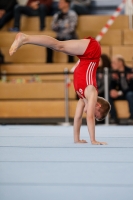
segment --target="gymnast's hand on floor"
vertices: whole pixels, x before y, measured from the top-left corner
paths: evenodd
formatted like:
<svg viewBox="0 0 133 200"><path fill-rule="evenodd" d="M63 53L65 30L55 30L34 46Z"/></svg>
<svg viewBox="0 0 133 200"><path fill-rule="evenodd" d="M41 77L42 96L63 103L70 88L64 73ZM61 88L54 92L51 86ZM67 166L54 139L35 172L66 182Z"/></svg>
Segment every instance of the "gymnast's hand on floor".
<svg viewBox="0 0 133 200"><path fill-rule="evenodd" d="M95 140L96 141L92 141L91 144L94 145L107 145L107 143L105 142L99 142Z"/></svg>
<svg viewBox="0 0 133 200"><path fill-rule="evenodd" d="M79 140L74 143L87 143L87 141L85 140Z"/></svg>

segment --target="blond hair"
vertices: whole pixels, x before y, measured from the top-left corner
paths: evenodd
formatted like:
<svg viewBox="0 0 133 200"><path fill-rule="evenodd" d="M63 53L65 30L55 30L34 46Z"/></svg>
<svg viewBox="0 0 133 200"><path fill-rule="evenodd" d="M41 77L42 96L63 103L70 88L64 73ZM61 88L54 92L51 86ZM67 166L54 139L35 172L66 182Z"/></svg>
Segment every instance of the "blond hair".
<svg viewBox="0 0 133 200"><path fill-rule="evenodd" d="M107 115L110 111L111 110L111 106L109 102L103 98L102 97L98 97L97 102L101 105L100 110L101 118L100 119L96 119L97 121L101 121L104 120Z"/></svg>

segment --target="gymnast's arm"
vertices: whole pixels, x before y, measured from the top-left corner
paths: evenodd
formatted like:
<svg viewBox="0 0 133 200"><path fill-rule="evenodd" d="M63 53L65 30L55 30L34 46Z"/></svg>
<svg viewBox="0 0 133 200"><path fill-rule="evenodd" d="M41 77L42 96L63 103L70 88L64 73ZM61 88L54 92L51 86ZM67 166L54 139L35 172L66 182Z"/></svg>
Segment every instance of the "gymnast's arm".
<svg viewBox="0 0 133 200"><path fill-rule="evenodd" d="M80 140L80 130L82 122L82 118L84 107L85 105L83 100L81 99L80 98L77 104L76 110L74 118L74 142L77 143L87 143L86 140Z"/></svg>
<svg viewBox="0 0 133 200"><path fill-rule="evenodd" d="M91 143L94 145L102 145L107 143L103 142L99 142L95 140L95 112L97 100L97 92L95 88L91 85L89 85L85 90L85 96L87 100L87 117L86 115L87 120L87 124L90 137Z"/></svg>

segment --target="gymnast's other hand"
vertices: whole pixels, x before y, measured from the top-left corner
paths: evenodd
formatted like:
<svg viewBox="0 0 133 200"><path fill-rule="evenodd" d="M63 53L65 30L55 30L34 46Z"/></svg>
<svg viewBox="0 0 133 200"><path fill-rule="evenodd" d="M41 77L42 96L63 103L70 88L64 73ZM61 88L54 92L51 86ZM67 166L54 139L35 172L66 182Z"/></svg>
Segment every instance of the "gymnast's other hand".
<svg viewBox="0 0 133 200"><path fill-rule="evenodd" d="M94 145L107 145L107 143L105 142L99 142L95 140L96 141L91 141L91 144Z"/></svg>
<svg viewBox="0 0 133 200"><path fill-rule="evenodd" d="M87 143L87 141L85 140L77 140L79 141L75 141L75 143Z"/></svg>

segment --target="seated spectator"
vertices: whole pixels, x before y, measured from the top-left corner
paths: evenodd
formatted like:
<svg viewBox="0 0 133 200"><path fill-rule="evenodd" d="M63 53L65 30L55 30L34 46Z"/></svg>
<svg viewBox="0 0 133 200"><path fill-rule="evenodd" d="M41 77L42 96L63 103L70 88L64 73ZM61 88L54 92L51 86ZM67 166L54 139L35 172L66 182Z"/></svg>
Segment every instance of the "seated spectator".
<svg viewBox="0 0 133 200"><path fill-rule="evenodd" d="M59 1L60 0L53 0L52 3L52 8L50 14L51 15L53 16L55 14L59 11L58 5Z"/></svg>
<svg viewBox="0 0 133 200"><path fill-rule="evenodd" d="M70 0L60 0L58 5L60 10L60 11L56 13L53 17L52 24L52 30L56 32L57 34L56 39L57 39L61 41L75 39L77 38L75 30L77 23L77 15L74 11L70 10ZM53 51L51 49L47 49L47 63L52 63L53 61ZM68 62L74 62L74 57L68 55Z"/></svg>
<svg viewBox="0 0 133 200"><path fill-rule="evenodd" d="M116 122L118 122L117 118L116 109L115 111L114 101L117 100L127 100L129 104L130 116L130 120L132 124L133 120L133 74L131 74L131 70L132 71L129 67L126 66L124 60L122 56L118 55L119 56L115 56L112 60L111 67L112 65L112 70L113 70L117 71L111 75L110 90L110 96L111 110L110 115L111 113L111 121Z"/></svg>
<svg viewBox="0 0 133 200"><path fill-rule="evenodd" d="M111 66L111 62L109 57L105 54L102 54L100 60L99 65L97 71L97 77L96 75L97 80L98 94L98 96L103 97L104 97L104 69L105 67L109 68L110 71Z"/></svg>
<svg viewBox="0 0 133 200"><path fill-rule="evenodd" d="M52 4L52 0L28 0L27 4L25 6L19 5L16 6L14 10L14 27L9 30L10 31L16 32L14 31L20 31L20 19L22 14L29 16L39 16L40 20L40 31L43 31L45 27L45 18L48 13L50 8Z"/></svg>
<svg viewBox="0 0 133 200"><path fill-rule="evenodd" d="M11 1L7 0L0 0L0 29L9 21L13 18L13 11L14 7L16 4L16 0L9 0Z"/></svg>
<svg viewBox="0 0 133 200"><path fill-rule="evenodd" d="M71 9L75 11L78 15L86 15L90 13L90 9L89 6L91 2L91 0L71 0Z"/></svg>

